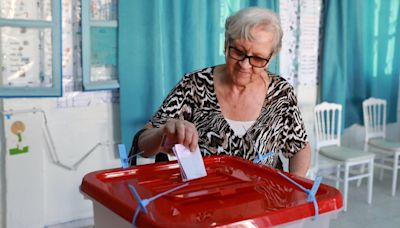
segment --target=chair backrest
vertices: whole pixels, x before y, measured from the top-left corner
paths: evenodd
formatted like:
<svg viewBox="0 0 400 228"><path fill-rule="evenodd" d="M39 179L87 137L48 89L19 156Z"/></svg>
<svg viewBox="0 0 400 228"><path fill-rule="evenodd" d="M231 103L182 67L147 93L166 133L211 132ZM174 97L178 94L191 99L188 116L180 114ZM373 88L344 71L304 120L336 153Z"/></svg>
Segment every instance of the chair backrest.
<svg viewBox="0 0 400 228"><path fill-rule="evenodd" d="M342 107L340 104L331 103L323 102L323 103L316 105L314 109L314 126L316 137L316 146L317 152L321 147L328 146L340 146L341 129Z"/></svg>
<svg viewBox="0 0 400 228"><path fill-rule="evenodd" d="M370 98L363 101L363 116L365 128L365 142L372 138L385 138L386 134L386 100L374 98Z"/></svg>

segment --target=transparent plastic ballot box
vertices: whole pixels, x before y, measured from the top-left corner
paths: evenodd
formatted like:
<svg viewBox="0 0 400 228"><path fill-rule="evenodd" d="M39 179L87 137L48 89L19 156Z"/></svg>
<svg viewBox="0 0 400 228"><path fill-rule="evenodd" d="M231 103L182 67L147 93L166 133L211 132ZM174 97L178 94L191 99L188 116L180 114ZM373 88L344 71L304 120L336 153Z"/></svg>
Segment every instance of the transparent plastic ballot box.
<svg viewBox="0 0 400 228"><path fill-rule="evenodd" d="M235 157L223 156L211 156L203 159L208 176L184 182L181 177L181 173L177 162L163 162L145 165L97 171L86 174L83 179L80 188L82 194L93 202L95 228L126 227L133 227L132 222L137 227L308 227L329 227L330 220L336 217L343 205L341 193L337 189L321 183L315 194L315 200L318 206L318 215L314 203L308 199L308 195L304 190L287 179L282 177L282 173L296 182L306 189L312 189L313 181L276 170L260 164L255 164L250 161ZM146 207L147 213L142 210L130 189L133 185L141 199L148 199L166 191L186 183L187 185L175 191L171 192L148 203ZM135 210L139 210L135 221L133 221Z"/></svg>

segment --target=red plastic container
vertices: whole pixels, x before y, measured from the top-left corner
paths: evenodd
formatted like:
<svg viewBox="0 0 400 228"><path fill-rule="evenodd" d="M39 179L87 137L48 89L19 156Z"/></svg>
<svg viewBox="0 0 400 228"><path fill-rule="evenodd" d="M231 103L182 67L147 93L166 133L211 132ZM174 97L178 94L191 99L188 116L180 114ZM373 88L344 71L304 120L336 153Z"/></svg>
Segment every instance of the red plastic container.
<svg viewBox="0 0 400 228"><path fill-rule="evenodd" d="M337 214L342 207L342 195L337 189L321 183L316 195L319 208L319 218L312 222L315 212L313 202L307 202L307 194L302 190L278 174L277 170L260 165L256 165L249 161L234 157L220 156L212 156L203 159L205 164L208 176L202 178L189 181L189 185L153 201L147 207L149 212L146 216L141 210L135 225L139 227L212 227L225 226L266 227L274 226L307 227L329 227L329 220ZM113 169L93 172L84 176L80 189L82 193L94 201L94 216L96 228L101 227L130 227L135 210L138 204L128 188L128 184L134 185L142 199L149 198L184 183L181 179L179 167L176 161L130 167L126 169ZM314 183L310 180L286 174L309 190Z"/></svg>

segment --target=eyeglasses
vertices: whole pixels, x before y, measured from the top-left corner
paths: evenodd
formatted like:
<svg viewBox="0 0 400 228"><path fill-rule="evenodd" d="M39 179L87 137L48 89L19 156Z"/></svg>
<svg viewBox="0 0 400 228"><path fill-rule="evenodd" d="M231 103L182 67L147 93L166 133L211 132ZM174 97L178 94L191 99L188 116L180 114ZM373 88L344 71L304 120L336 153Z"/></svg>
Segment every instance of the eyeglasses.
<svg viewBox="0 0 400 228"><path fill-rule="evenodd" d="M254 67L261 68L265 67L269 61L272 55L267 59L256 56L251 56L247 55L243 52L232 46L229 46L228 51L229 57L231 57L233 59L240 61L242 61L247 58L249 59L249 63Z"/></svg>

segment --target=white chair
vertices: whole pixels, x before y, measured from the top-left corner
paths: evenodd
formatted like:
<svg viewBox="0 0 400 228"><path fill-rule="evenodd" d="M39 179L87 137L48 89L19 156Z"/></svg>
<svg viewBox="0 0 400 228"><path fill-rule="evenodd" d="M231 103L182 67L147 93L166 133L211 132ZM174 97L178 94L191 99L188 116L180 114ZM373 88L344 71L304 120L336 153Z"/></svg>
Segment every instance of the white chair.
<svg viewBox="0 0 400 228"><path fill-rule="evenodd" d="M348 191L349 182L353 180L358 180L364 178L368 178L368 193L367 200L370 205L372 201L373 181L373 172L374 154L341 146L341 135L342 105L324 102L314 107L314 127L316 135L316 145L317 153L316 153L318 168L318 174L336 181L336 187L339 188L339 182L343 182L344 211L347 211ZM335 171L336 175L334 176L325 174L323 170ZM360 166L367 165L367 169L362 169L360 172ZM327 170L327 163L333 164Z"/></svg>
<svg viewBox="0 0 400 228"><path fill-rule="evenodd" d="M384 169L391 170L393 171L392 182L392 196L395 196L398 172L398 170L400 167L399 161L400 153L400 142L395 142L386 140L386 100L374 98L370 98L363 101L363 114L365 129L365 145L364 150L373 152L378 156L375 162L375 166L380 168L380 179L384 178L383 177L383 173Z"/></svg>

